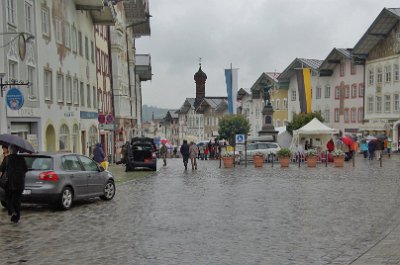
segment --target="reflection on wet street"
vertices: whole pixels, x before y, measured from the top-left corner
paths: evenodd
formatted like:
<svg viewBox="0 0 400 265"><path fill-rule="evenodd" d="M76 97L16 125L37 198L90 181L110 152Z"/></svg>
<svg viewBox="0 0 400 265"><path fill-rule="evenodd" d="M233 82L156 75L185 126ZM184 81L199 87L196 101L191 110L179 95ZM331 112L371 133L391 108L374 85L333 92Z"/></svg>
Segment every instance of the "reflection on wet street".
<svg viewBox="0 0 400 265"><path fill-rule="evenodd" d="M255 169L252 164L246 168L242 165L232 169L220 169L218 161L200 161L198 171L184 171L181 159L170 159L166 168L159 163L159 171L146 177L141 177L118 185L115 200L108 202L94 200L79 202L69 211L58 211L46 206L24 205L19 225L11 224L5 210L0 211L0 263L13 264L231 264L349 264L381 239L400 222L400 193L398 167L400 158L396 156L384 162L384 167L380 168L378 162L358 159L354 168L348 163L343 169L319 164L316 169L292 165L285 170L276 165L265 164L263 169Z"/></svg>

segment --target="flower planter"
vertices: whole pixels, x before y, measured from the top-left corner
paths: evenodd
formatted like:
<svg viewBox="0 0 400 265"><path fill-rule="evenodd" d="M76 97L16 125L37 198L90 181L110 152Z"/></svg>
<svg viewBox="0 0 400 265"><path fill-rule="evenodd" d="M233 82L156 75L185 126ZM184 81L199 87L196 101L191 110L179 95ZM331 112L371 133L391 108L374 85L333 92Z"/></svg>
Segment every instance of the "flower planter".
<svg viewBox="0 0 400 265"><path fill-rule="evenodd" d="M307 163L308 167L316 167L317 161L317 156L308 156L307 159Z"/></svg>
<svg viewBox="0 0 400 265"><path fill-rule="evenodd" d="M225 168L233 168L234 158L232 157L222 157L222 158L224 165Z"/></svg>
<svg viewBox="0 0 400 265"><path fill-rule="evenodd" d="M281 167L289 167L290 157L280 157L279 160Z"/></svg>
<svg viewBox="0 0 400 265"><path fill-rule="evenodd" d="M342 156L337 156L333 157L335 167L343 167L344 165L344 158L346 157Z"/></svg>
<svg viewBox="0 0 400 265"><path fill-rule="evenodd" d="M264 157L262 156L253 156L253 160L255 168L256 167L263 167L264 161Z"/></svg>

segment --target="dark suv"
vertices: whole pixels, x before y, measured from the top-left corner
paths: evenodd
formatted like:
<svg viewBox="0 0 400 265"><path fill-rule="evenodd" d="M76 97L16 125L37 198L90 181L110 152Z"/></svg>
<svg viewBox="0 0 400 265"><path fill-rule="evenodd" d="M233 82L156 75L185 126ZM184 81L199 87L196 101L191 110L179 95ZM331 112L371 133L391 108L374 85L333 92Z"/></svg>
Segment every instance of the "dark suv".
<svg viewBox="0 0 400 265"><path fill-rule="evenodd" d="M157 154L156 156L157 149L152 138L144 137L134 137L129 145L125 149L125 156L126 172L131 171L138 167L150 168L151 170L156 171L157 167Z"/></svg>

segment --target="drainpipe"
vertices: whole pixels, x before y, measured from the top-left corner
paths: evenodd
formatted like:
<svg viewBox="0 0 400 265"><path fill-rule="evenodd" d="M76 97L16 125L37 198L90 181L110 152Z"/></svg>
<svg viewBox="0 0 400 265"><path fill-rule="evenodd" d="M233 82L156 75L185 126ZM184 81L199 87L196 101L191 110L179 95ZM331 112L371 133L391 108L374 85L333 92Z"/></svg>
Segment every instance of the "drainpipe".
<svg viewBox="0 0 400 265"><path fill-rule="evenodd" d="M107 33L108 37L107 41L108 47L108 59L109 69L110 87L112 100L112 104L111 109L112 107L112 112L114 119L114 123L115 121L115 100L113 86L112 64L112 60L111 41L111 37L110 26L107 26ZM111 163L113 163L114 160L115 162L115 156L116 152L115 148L116 150L115 142L116 144L115 126L113 131L112 129L112 139L113 143L111 143L112 145Z"/></svg>

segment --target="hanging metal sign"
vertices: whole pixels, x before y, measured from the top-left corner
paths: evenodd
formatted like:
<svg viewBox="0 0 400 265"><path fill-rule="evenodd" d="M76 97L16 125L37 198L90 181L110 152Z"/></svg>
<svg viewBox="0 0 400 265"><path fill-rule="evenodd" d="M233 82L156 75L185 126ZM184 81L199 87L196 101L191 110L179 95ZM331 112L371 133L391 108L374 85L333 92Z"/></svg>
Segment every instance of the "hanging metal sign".
<svg viewBox="0 0 400 265"><path fill-rule="evenodd" d="M24 98L23 94L18 88L14 87L12 87L12 88L8 90L6 97L7 106L11 109L13 110L17 110L21 109L24 104Z"/></svg>

